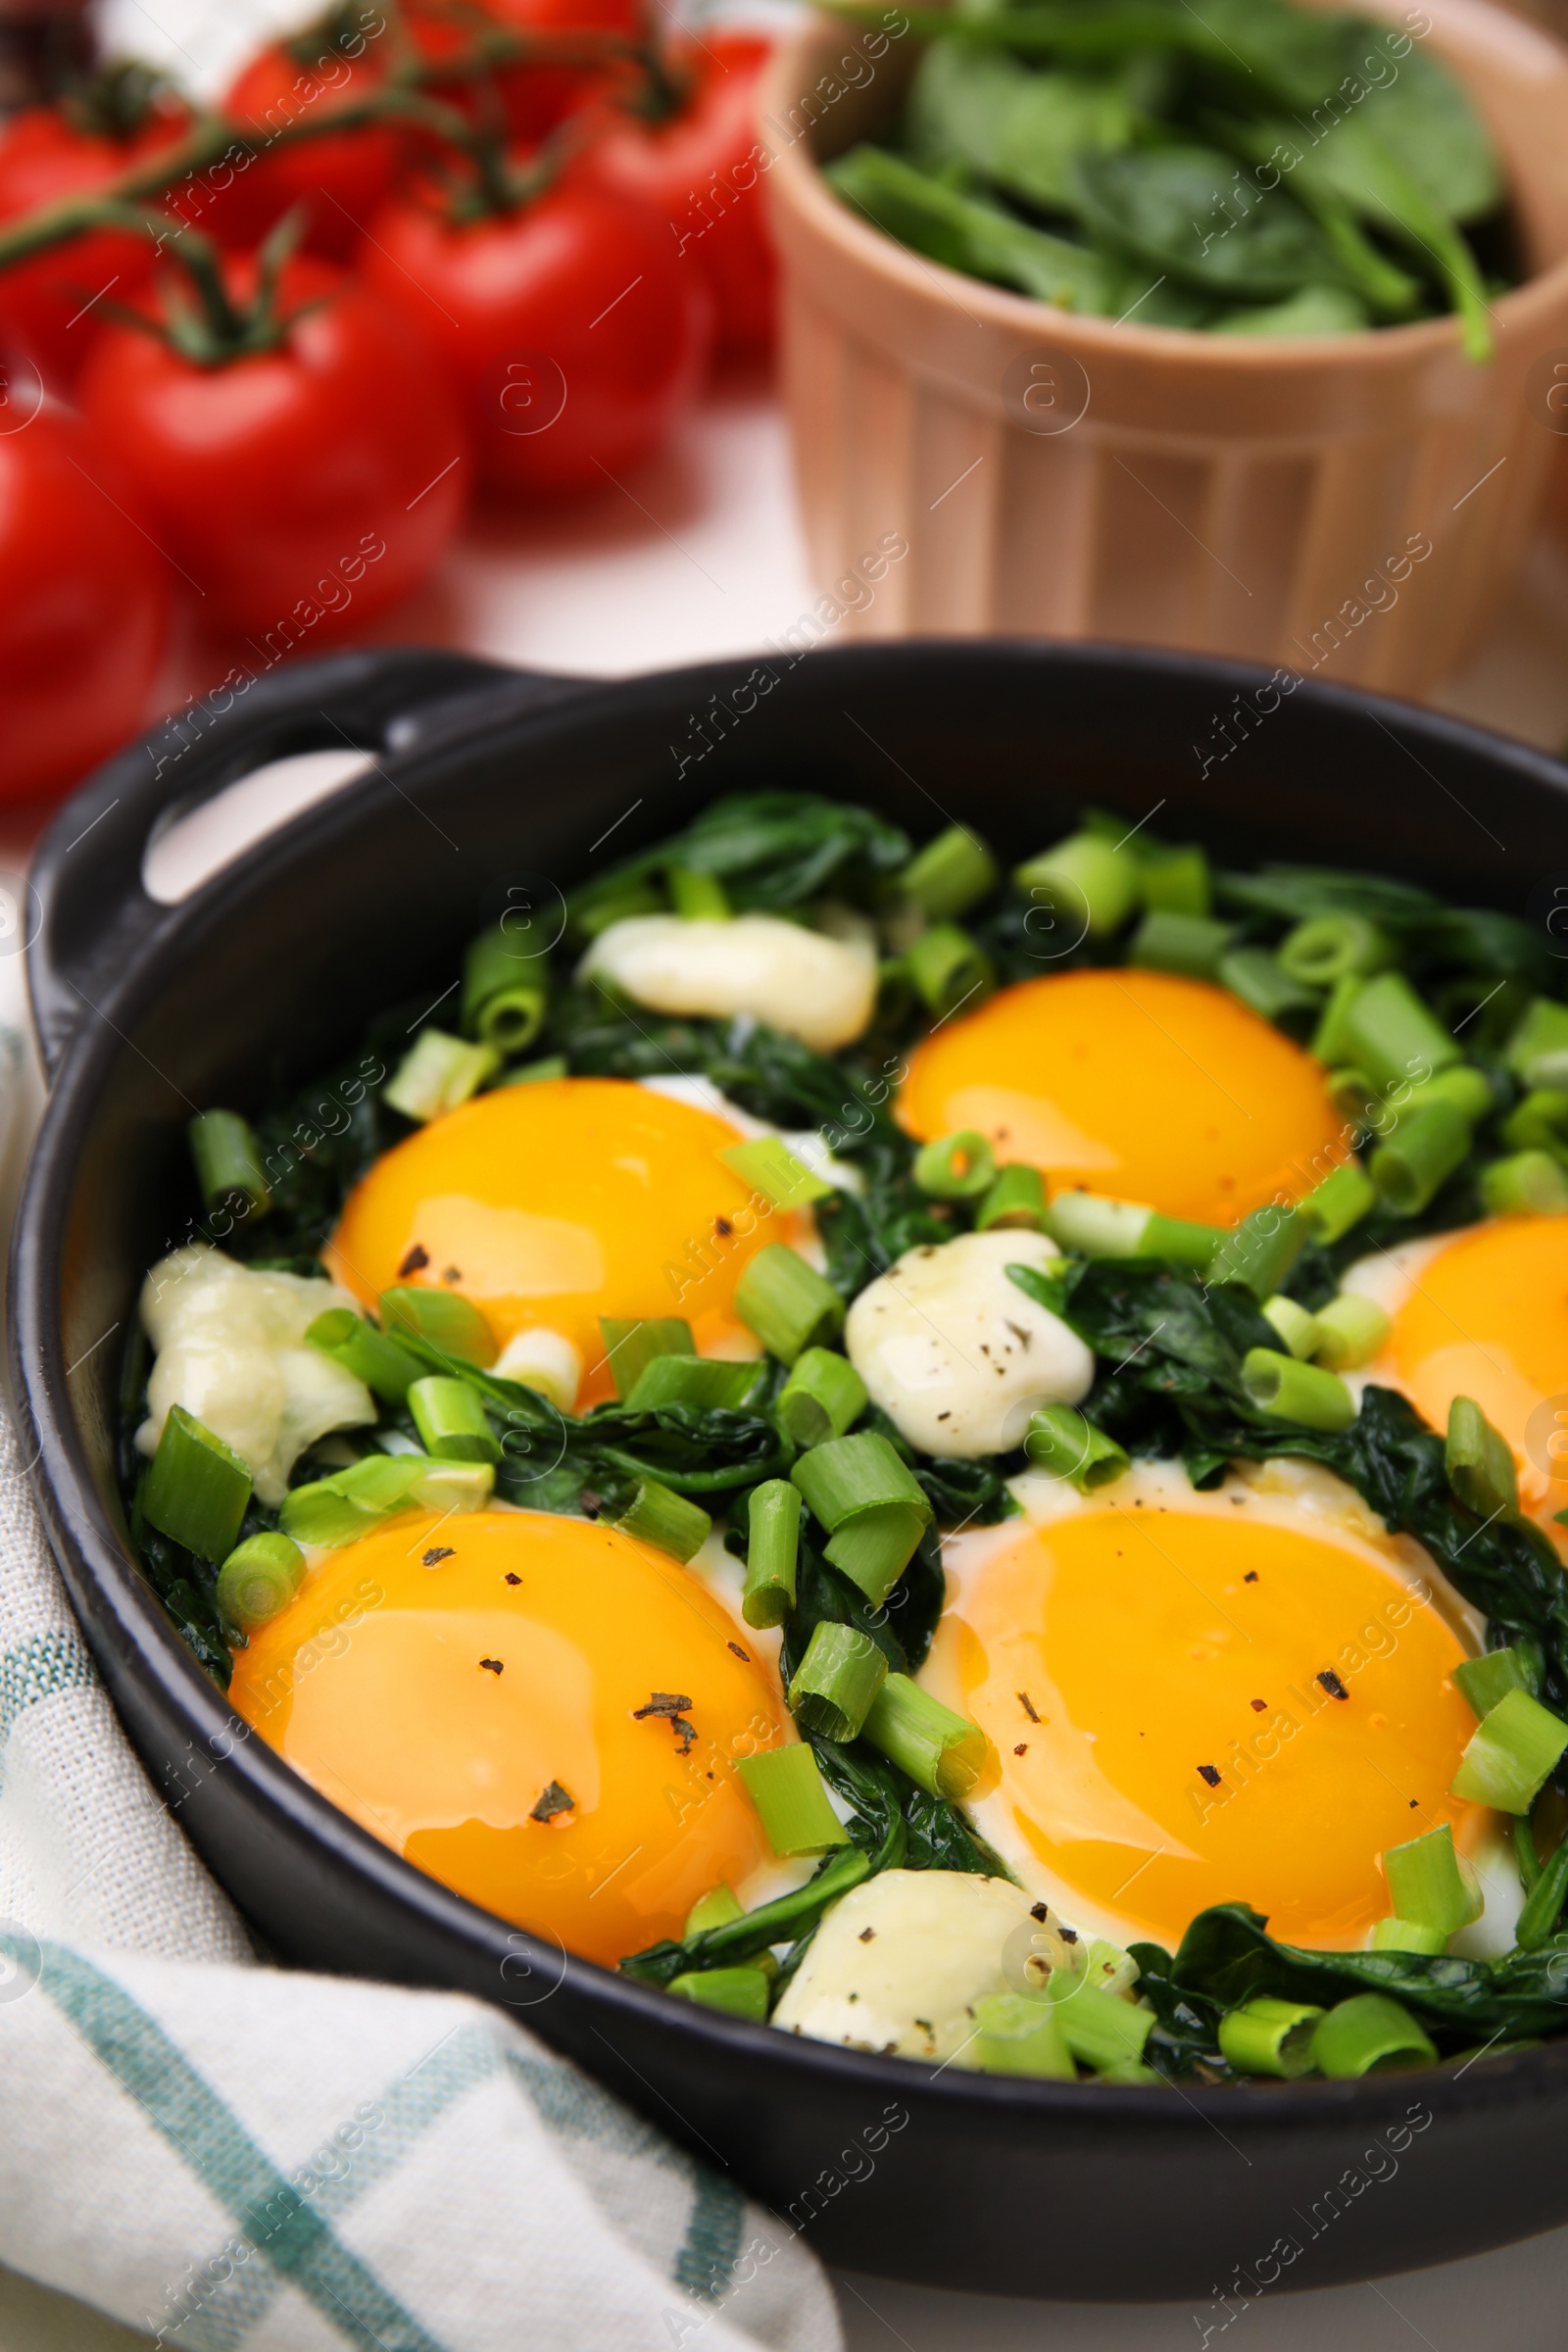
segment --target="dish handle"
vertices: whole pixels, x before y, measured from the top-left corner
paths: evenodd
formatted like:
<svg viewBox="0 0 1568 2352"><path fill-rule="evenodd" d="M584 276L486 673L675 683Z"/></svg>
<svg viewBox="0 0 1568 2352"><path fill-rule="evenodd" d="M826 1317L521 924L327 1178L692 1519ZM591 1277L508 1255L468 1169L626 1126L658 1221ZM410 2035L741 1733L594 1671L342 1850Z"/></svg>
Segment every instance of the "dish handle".
<svg viewBox="0 0 1568 2352"><path fill-rule="evenodd" d="M149 843L164 826L268 763L296 754L349 748L382 756L407 749L450 711L503 688L511 699L553 699L576 683L434 648L377 647L292 664L274 673L226 684L178 710L108 761L62 807L39 845L31 868L26 929L28 988L45 1070L51 1080L83 1014L100 998L99 980L116 973L169 913L144 889L143 866Z"/></svg>

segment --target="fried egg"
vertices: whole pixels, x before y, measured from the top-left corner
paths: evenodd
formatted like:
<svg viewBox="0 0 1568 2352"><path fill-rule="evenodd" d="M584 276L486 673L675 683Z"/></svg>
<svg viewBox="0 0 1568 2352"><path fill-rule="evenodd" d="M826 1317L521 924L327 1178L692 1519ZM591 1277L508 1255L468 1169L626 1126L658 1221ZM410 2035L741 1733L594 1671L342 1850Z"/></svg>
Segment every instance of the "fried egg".
<svg viewBox="0 0 1568 2352"><path fill-rule="evenodd" d="M1031 1474L1013 1485L1026 1516L948 1541L949 1602L921 1680L985 1730L997 1755L996 1784L970 1803L977 1825L1026 1886L1085 1933L1176 1944L1193 1916L1209 1904L1242 1899L1268 1916L1276 1936L1311 1945L1356 1949L1391 1907L1378 1857L1389 1847L1448 1822L1462 1851L1486 1861L1494 1818L1448 1791L1476 1719L1450 1675L1480 1640L1480 1627L1410 1541L1391 1537L1350 1489L1306 1462L1288 1461L1251 1468L1215 1493L1195 1494L1178 1464L1145 1464L1089 1496ZM1483 1879L1494 1930L1518 1907L1517 1880L1494 1864Z"/></svg>
<svg viewBox="0 0 1568 2352"><path fill-rule="evenodd" d="M1347 1272L1343 1288L1374 1298L1393 1319L1388 1344L1366 1372L1367 1379L1401 1390L1436 1429L1444 1430L1455 1396L1472 1397L1511 1446L1518 1466L1521 1501L1544 1520L1568 1504L1568 1217L1520 1215L1494 1219L1459 1232L1421 1240L1360 1261Z"/></svg>
<svg viewBox="0 0 1568 2352"><path fill-rule="evenodd" d="M913 1051L897 1104L901 1124L922 1141L971 1129L990 1139L1000 1159L1036 1164L1054 1184L1143 1201L1171 1216L1227 1226L1270 1200L1300 1198L1344 1155L1343 1123L1330 1101L1323 1071L1306 1053L1224 989L1163 972L1132 969L1080 969L1004 988L976 1012L939 1027Z"/></svg>
<svg viewBox="0 0 1568 2352"><path fill-rule="evenodd" d="M499 1345L541 1326L570 1341L586 1367L579 1408L614 1395L598 1318L679 1317L689 1321L699 1353L756 1356L759 1345L732 1310L735 1286L750 1257L773 1241L798 1242L808 1227L800 1213L770 1211L718 1154L743 1139L742 1128L714 1110L625 1080L571 1077L494 1089L421 1128L378 1159L351 1195L323 1256L333 1278L368 1305L389 1286L412 1284L459 1291L483 1312Z"/></svg>
<svg viewBox="0 0 1568 2352"><path fill-rule="evenodd" d="M694 1573L614 1528L549 1514L495 1510L463 1516L405 1515L316 1563L294 1600L237 1654L229 1694L238 1713L317 1789L425 1873L504 1918L607 1965L660 1937L681 1936L691 1904L723 1881L740 1890L777 1868L733 1762L795 1738L769 1650Z"/></svg>

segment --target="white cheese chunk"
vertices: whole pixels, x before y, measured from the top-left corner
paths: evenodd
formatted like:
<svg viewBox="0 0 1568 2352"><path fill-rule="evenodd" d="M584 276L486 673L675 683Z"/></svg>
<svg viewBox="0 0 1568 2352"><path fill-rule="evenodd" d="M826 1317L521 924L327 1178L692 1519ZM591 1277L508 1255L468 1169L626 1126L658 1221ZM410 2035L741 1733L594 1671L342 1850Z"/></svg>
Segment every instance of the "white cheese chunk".
<svg viewBox="0 0 1568 2352"><path fill-rule="evenodd" d="M1021 1445L1033 1410L1044 1403L1079 1401L1093 1384L1094 1354L1059 1318L1025 1296L1005 1272L1011 1262L1042 1267L1060 1254L1050 1237L1022 1230L993 1230L911 1250L860 1293L850 1308L846 1328L846 1350L876 1404L888 1413L908 1443L928 1453L963 1458L1001 1453Z"/></svg>
<svg viewBox="0 0 1568 2352"><path fill-rule="evenodd" d="M673 915L637 916L611 925L596 939L579 968L578 978L601 978L640 1004L663 1013L720 1018L747 1015L828 1053L861 1036L872 1015L876 984L875 949L860 936L845 941L766 913L749 913L723 921L686 920Z"/></svg>
<svg viewBox="0 0 1568 2352"><path fill-rule="evenodd" d="M875 2051L957 2062L974 2030L971 2007L980 1996L1012 1988L1006 1961L1027 1946L1033 1897L1004 1880L955 1872L893 1869L864 1881L829 1909L774 2014L773 2024L808 2036Z"/></svg>
<svg viewBox="0 0 1568 2352"><path fill-rule="evenodd" d="M149 1272L140 1298L141 1319L157 1353L148 1388L148 1416L137 1431L136 1445L145 1455L154 1453L170 1408L177 1403L231 1447L252 1469L258 1500L271 1508L281 1503L298 1454L329 1431L374 1423L377 1409L366 1386L330 1357L305 1344L305 1332L317 1316L332 1307L359 1307L351 1296L329 1281L247 1268L204 1243L175 1250Z"/></svg>

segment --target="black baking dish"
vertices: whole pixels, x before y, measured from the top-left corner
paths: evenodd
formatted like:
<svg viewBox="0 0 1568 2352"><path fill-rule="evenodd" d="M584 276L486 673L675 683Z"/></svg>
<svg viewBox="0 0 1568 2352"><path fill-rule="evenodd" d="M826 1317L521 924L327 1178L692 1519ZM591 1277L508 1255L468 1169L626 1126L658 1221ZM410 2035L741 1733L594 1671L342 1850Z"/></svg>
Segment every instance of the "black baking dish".
<svg viewBox="0 0 1568 2352"><path fill-rule="evenodd" d="M721 789L784 783L863 798L924 837L956 814L1018 857L1064 830L1087 800L1225 852L1376 867L1519 912L1568 860L1568 771L1544 756L1422 710L1212 662L1114 648L975 641L868 647L607 682L534 677L438 653L379 650L293 667L121 755L62 811L39 850L29 975L52 1089L14 1240L14 1375L43 1516L96 1661L152 1776L210 1866L273 1950L290 1963L466 1990L498 2003L775 2209L831 2261L944 2286L1066 2299L1209 2298L1238 2271L1309 2286L1457 2258L1568 2221L1568 2042L1416 2076L1216 2091L1032 2082L851 2053L682 2004L541 1944L424 1877L337 1812L236 1723L131 1564L113 1472L119 1352L144 1268L168 1244L167 1186L191 1109L218 1102L249 1107L327 1065L385 1004L442 985L507 878L562 885L670 831ZM373 754L374 766L172 908L144 894L142 857L156 828L270 759L348 742Z"/></svg>

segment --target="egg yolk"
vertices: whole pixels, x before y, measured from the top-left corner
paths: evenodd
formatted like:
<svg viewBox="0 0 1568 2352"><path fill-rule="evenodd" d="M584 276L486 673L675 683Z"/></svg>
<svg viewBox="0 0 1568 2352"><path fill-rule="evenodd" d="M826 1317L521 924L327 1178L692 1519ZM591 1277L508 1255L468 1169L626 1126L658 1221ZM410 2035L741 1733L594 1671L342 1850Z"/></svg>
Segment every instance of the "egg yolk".
<svg viewBox="0 0 1568 2352"><path fill-rule="evenodd" d="M1344 1153L1343 1124L1329 1098L1323 1072L1308 1054L1225 990L1166 973L1132 968L1081 970L1036 979L1003 990L978 1011L935 1030L913 1053L897 1106L902 1125L922 1141L968 1129L987 1136L1002 1161L1028 1161L1061 1185L1144 1202L1171 1216L1227 1226L1271 1199L1302 1197Z"/></svg>
<svg viewBox="0 0 1568 2352"><path fill-rule="evenodd" d="M1067 1888L1172 1946L1199 1910L1238 1899L1268 1915L1274 1935L1312 1945L1353 1948L1391 1908L1378 1861L1383 1850L1449 1822L1461 1846L1472 1847L1489 1816L1447 1793L1475 1717L1448 1678L1463 1648L1435 1606L1352 1548L1312 1533L1225 1512L1109 1506L1081 1511L1034 1530L978 1567L941 1626L925 1679L984 1728L1000 1757L999 1794L1019 1838Z"/></svg>
<svg viewBox="0 0 1568 2352"><path fill-rule="evenodd" d="M1385 1356L1372 1370L1401 1388L1433 1426L1443 1431L1454 1396L1471 1396L1507 1441L1519 1463L1521 1496L1532 1510L1568 1506L1568 1218L1517 1216L1470 1228L1428 1260L1396 1314Z"/></svg>
<svg viewBox="0 0 1568 2352"><path fill-rule="evenodd" d="M541 1513L487 1512L462 1516L404 1515L315 1566L290 1606L255 1634L237 1657L229 1694L238 1712L316 1788L425 1873L504 1918L605 1964L682 1930L691 1904L720 1882L741 1883L770 1852L734 1762L791 1737L777 1678L697 1576L615 1529Z"/></svg>
<svg viewBox="0 0 1568 2352"><path fill-rule="evenodd" d="M368 1304L394 1284L457 1290L482 1309L500 1345L526 1328L544 1326L564 1334L580 1350L585 1370L580 1408L615 1394L598 1318L684 1317L700 1353L755 1355L759 1347L732 1310L735 1286L749 1258L771 1242L797 1239L802 1220L769 1211L717 1154L742 1139L727 1120L624 1080L565 1078L493 1090L420 1129L381 1157L352 1193L324 1256L332 1276Z"/></svg>

